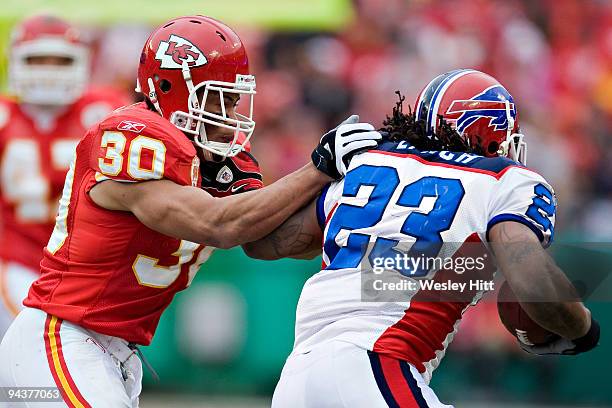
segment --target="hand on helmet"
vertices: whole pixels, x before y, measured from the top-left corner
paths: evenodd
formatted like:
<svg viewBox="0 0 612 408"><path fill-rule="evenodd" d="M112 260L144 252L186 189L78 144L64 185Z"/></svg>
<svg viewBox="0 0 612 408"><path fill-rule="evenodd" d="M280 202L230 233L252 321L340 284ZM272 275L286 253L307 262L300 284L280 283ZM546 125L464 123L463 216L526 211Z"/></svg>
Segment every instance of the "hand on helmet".
<svg viewBox="0 0 612 408"><path fill-rule="evenodd" d="M311 157L314 164L317 169L334 179L338 180L345 176L347 168L353 155L366 149L376 147L382 138L381 134L369 123L359 123L359 115L352 115L344 121L336 128L331 130L322 136L318 145L312 153Z"/></svg>

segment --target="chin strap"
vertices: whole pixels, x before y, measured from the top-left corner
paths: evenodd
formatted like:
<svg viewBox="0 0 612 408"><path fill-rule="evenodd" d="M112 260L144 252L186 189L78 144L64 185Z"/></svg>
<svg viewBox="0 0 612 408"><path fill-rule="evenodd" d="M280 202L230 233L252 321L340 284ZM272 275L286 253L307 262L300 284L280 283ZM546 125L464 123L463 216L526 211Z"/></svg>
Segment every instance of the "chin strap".
<svg viewBox="0 0 612 408"><path fill-rule="evenodd" d="M188 92L189 97L190 99L194 88L194 87L192 78L188 63L185 61L183 61L181 70L182 72L183 78L186 84ZM197 109L200 109L199 102L196 95L196 97L193 102L194 107Z"/></svg>
<svg viewBox="0 0 612 408"><path fill-rule="evenodd" d="M497 152L499 156L508 157L513 160L517 161L523 165L527 165L527 145L524 139L524 135L519 133L513 133L515 122L510 107L510 103L507 99L505 102L507 121L507 133L506 140L500 144L498 152Z"/></svg>
<svg viewBox="0 0 612 408"><path fill-rule="evenodd" d="M149 99L159 113L163 116L162 110L160 106L158 101L157 96L152 78L149 77L147 80L148 88L149 86L149 91L147 95Z"/></svg>
<svg viewBox="0 0 612 408"><path fill-rule="evenodd" d="M194 86L189 66L187 62L183 60L181 69L184 80L188 91L189 99L188 103L191 103L195 109L200 109L200 103L194 91ZM198 133L194 135L194 141L198 146L203 147L208 141L206 134L205 126L201 124ZM214 161L213 154L209 151L203 148L204 158L207 161ZM188 118L187 119L186 127L191 128L192 124L192 119Z"/></svg>

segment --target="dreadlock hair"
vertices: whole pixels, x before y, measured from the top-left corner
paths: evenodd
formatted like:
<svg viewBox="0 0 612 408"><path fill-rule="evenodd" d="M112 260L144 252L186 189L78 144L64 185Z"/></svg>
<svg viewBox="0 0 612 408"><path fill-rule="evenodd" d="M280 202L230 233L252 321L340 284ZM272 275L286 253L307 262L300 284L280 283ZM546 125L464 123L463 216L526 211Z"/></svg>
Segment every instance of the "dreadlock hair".
<svg viewBox="0 0 612 408"><path fill-rule="evenodd" d="M438 115L438 123L437 130L432 136L427 136L427 125L425 121L421 119L417 119L410 106L407 114L403 112L403 103L405 98L399 91L395 91L399 99L396 103L391 116L387 116L383 123L383 127L379 130L388 134L388 139L392 141L407 141L418 150L433 151L446 151L474 153L480 155L484 155L484 149L480 146L471 146L469 141L460 136L444 119L442 115Z"/></svg>

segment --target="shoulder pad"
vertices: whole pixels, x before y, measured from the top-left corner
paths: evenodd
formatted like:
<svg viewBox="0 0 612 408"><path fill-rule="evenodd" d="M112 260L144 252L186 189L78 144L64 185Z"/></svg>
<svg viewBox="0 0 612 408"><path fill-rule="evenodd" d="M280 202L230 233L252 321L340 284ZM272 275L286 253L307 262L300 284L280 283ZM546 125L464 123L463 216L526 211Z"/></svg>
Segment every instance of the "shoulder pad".
<svg viewBox="0 0 612 408"><path fill-rule="evenodd" d="M137 103L114 110L101 122L101 130L121 131L127 133L140 134L162 140L165 142L170 141L177 144L182 145L186 143L192 145L186 136L178 129L167 120L155 112L148 109L144 103Z"/></svg>

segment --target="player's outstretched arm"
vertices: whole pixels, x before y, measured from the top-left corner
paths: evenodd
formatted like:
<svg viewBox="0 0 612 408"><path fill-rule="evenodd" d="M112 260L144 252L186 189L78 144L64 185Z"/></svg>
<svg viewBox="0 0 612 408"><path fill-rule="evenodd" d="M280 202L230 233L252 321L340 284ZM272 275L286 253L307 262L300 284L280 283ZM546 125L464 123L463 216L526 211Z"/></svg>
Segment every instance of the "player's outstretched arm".
<svg viewBox="0 0 612 408"><path fill-rule="evenodd" d="M597 323L592 320L590 312L580 301L566 301L570 299L578 299L574 287L554 261L542 247L537 237L530 228L518 222L508 221L495 224L489 232L489 239L499 267L522 307L533 320L542 327L559 335L565 339L574 341L590 349L596 345L598 339L594 339L594 344L587 344L586 337L599 336ZM566 354L587 350L559 350L559 352L572 351ZM570 348L576 345L570 341L566 346ZM531 302L524 300L536 300Z"/></svg>
<svg viewBox="0 0 612 408"><path fill-rule="evenodd" d="M104 181L92 188L89 195L98 205L106 209L132 212L140 221L148 227L163 234L220 248L228 248L261 238L271 232L290 216L315 197L319 190L332 179L316 169L312 164L308 164L295 172L262 189L228 197L215 198L200 188L179 185L169 180L160 180L136 183L123 183L110 180Z"/></svg>
<svg viewBox="0 0 612 408"><path fill-rule="evenodd" d="M294 214L276 229L266 236L256 241L247 243L242 246L245 253L252 258L267 260L272 260L284 258L311 259L321 254L322 230L318 223L316 213L316 199Z"/></svg>
<svg viewBox="0 0 612 408"><path fill-rule="evenodd" d="M340 125L323 136L312 154L312 162L269 186L261 189L223 198L214 198L202 189L188 186L181 186L169 180L159 180L135 183L123 183L111 180L103 181L92 188L89 194L93 201L101 207L112 210L130 211L146 226L163 234L220 248L228 248L257 240L269 234L290 216L312 200L325 184L344 176L350 160L355 153L376 146L381 136L370 123L357 123L359 116L353 115Z"/></svg>

